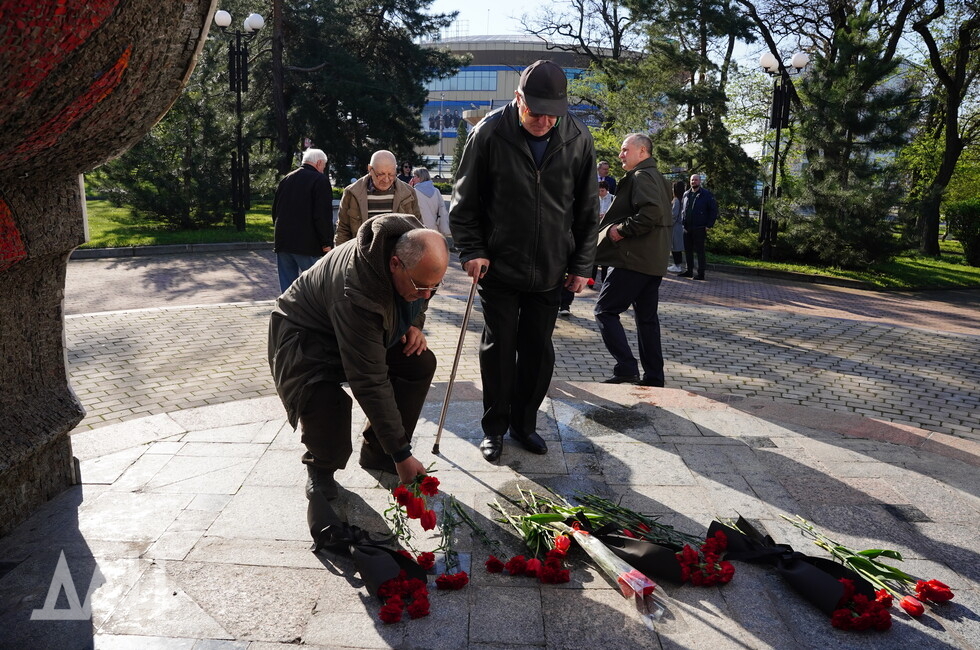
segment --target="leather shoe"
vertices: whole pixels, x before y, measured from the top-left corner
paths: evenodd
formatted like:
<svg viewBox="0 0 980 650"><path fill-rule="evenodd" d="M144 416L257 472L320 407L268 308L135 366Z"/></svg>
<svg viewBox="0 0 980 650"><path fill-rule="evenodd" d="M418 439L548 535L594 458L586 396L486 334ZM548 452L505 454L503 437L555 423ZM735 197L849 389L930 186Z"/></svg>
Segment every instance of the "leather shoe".
<svg viewBox="0 0 980 650"><path fill-rule="evenodd" d="M532 432L526 435L522 435L511 429L510 433L511 437L529 451L536 454L546 454L548 449L546 443L536 432Z"/></svg>
<svg viewBox="0 0 980 650"><path fill-rule="evenodd" d="M394 462L390 456L386 454L377 452L366 443L362 443L359 460L359 465L366 470L374 470L383 471L397 475L397 470Z"/></svg>
<svg viewBox="0 0 980 650"><path fill-rule="evenodd" d="M636 383L640 386L664 388L664 382L662 381L650 379L642 379Z"/></svg>
<svg viewBox="0 0 980 650"><path fill-rule="evenodd" d="M503 435L486 435L480 445L480 449L485 459L489 462L493 462L500 458L503 446Z"/></svg>
<svg viewBox="0 0 980 650"><path fill-rule="evenodd" d="M636 384L640 382L640 375L633 375L625 376L615 375L610 378L603 381L602 383L607 384Z"/></svg>
<svg viewBox="0 0 980 650"><path fill-rule="evenodd" d="M311 499L314 492L318 492L328 500L336 499L339 495L338 485L334 479L334 470L323 470L307 464L308 478L306 485L306 494L308 499Z"/></svg>
<svg viewBox="0 0 980 650"><path fill-rule="evenodd" d="M677 277L681 277L692 278L694 274L693 273L692 271L688 270L677 274L676 273Z"/></svg>
<svg viewBox="0 0 980 650"><path fill-rule="evenodd" d="M705 280L705 276L703 275L698 275L693 277L694 280L703 281Z"/></svg>

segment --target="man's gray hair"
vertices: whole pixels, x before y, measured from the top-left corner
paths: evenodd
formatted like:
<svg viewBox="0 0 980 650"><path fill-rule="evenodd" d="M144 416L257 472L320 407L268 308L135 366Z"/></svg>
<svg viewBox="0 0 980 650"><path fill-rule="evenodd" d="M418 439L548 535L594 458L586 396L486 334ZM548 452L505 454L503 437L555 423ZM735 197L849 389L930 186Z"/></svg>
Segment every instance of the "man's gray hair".
<svg viewBox="0 0 980 650"><path fill-rule="evenodd" d="M626 136L626 140L633 141L637 144L649 154L652 156L653 143L650 137L641 133L632 133Z"/></svg>
<svg viewBox="0 0 980 650"><path fill-rule="evenodd" d="M417 177L421 181L430 181L431 177L428 169L424 167L417 167L412 170L413 176Z"/></svg>
<svg viewBox="0 0 980 650"><path fill-rule="evenodd" d="M314 165L319 162L327 162L327 156L323 150L314 148L310 148L304 151L302 159L302 164L307 164Z"/></svg>
<svg viewBox="0 0 980 650"><path fill-rule="evenodd" d="M424 228L418 228L409 231L401 235L396 242L394 253L404 264L409 269L414 268L421 260L424 256L430 244L429 243L434 240L427 235L428 231ZM443 237L443 242L448 250L448 244Z"/></svg>

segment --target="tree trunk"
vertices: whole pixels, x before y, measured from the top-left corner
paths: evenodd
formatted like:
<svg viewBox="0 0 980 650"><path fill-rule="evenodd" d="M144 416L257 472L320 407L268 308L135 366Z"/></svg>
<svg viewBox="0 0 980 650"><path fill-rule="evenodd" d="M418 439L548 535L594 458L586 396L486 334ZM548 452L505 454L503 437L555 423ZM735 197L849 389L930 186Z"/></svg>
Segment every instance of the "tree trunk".
<svg viewBox="0 0 980 650"><path fill-rule="evenodd" d="M273 0L272 71L272 95L275 130L275 144L279 153L276 164L277 171L282 175L286 174L293 168L293 152L289 133L284 93L283 45L282 28L283 17L282 13L283 5L283 0Z"/></svg>

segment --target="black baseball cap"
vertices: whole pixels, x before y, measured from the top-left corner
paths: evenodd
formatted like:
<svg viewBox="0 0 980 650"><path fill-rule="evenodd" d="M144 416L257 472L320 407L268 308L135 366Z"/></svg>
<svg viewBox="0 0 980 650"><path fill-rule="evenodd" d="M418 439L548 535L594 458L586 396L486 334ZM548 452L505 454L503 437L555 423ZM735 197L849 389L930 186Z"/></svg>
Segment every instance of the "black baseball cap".
<svg viewBox="0 0 980 650"><path fill-rule="evenodd" d="M519 89L524 96L527 106L533 113L556 116L564 116L567 112L567 80L564 70L552 61L548 60L538 60L526 68L522 73L520 78Z"/></svg>

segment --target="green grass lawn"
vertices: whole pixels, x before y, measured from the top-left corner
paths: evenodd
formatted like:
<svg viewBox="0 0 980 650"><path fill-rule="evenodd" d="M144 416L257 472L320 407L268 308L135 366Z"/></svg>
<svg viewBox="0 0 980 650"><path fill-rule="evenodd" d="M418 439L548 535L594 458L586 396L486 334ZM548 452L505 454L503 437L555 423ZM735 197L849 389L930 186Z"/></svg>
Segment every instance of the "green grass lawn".
<svg viewBox="0 0 980 650"><path fill-rule="evenodd" d="M242 242L255 241L273 241L273 225L271 219L271 204L267 202L253 202L252 207L246 214L246 230L239 233L234 227L230 213L225 225L190 231L172 231L163 223L134 218L129 209L113 207L109 202L100 200L87 200L89 239L81 248L101 248L182 244Z"/></svg>
<svg viewBox="0 0 980 650"><path fill-rule="evenodd" d="M709 263L714 263L842 278L860 281L878 289L895 290L905 290L931 288L980 288L980 268L967 265L960 242L952 240L940 242L941 257L937 259L910 253L900 255L888 262L876 265L866 271L856 271L830 267L821 267L790 263L766 262L757 259L735 256L714 255L709 252Z"/></svg>
<svg viewBox="0 0 980 650"><path fill-rule="evenodd" d="M961 245L955 241L941 242L942 256L937 259L910 254L899 256L887 263L879 265L868 271L855 271L798 264L768 262L744 257L716 255L709 252L709 263L769 269L858 280L880 289L959 288L980 288L980 268L968 266L965 262ZM87 203L90 240L81 248L100 248L176 244L272 241L271 203L256 202L246 216L246 231L236 232L229 216L227 225L193 231L171 231L162 224L135 219L127 208L115 208L106 201L90 199Z"/></svg>

